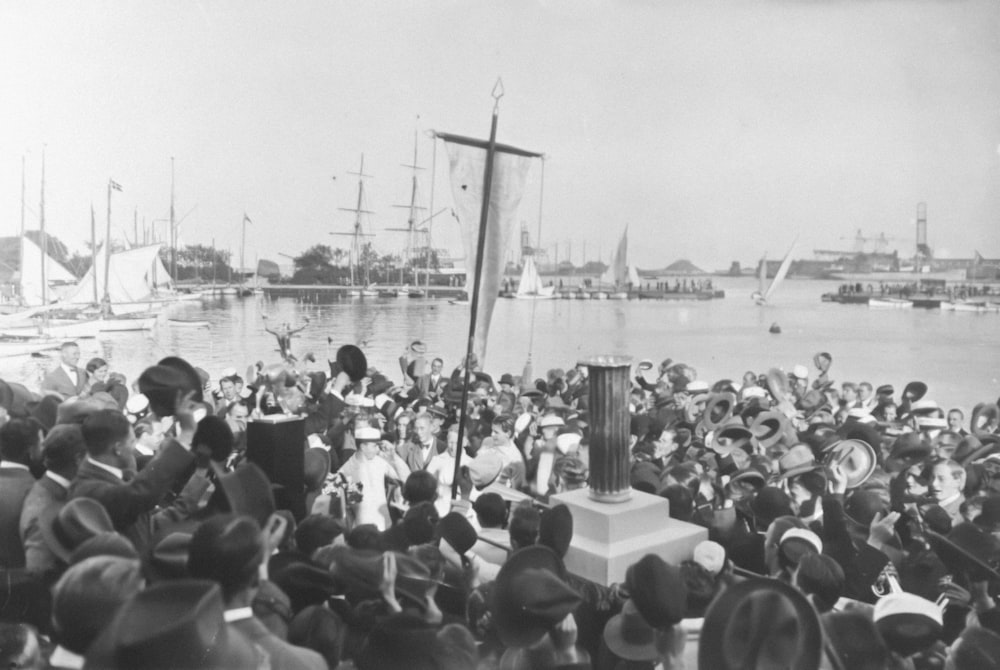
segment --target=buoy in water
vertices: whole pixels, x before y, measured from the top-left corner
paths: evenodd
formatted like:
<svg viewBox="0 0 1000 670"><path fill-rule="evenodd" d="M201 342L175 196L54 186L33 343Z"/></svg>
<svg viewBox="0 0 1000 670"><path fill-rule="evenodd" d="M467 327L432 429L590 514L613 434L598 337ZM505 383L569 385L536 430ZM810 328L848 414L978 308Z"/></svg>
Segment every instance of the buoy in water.
<svg viewBox="0 0 1000 670"><path fill-rule="evenodd" d="M773 334L779 334L782 332L780 327L775 321L770 327L769 332Z"/></svg>

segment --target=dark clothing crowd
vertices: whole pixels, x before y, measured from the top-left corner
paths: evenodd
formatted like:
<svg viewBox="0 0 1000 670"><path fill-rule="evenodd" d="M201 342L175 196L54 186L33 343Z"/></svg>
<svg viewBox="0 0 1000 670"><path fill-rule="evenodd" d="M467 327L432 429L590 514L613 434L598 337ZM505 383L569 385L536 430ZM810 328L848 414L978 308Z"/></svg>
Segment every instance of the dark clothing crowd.
<svg viewBox="0 0 1000 670"><path fill-rule="evenodd" d="M741 379L704 380L685 362L642 360L632 369L612 417L587 365L493 378L471 357L450 372L417 340L400 357L398 371L373 370L361 348L344 344L334 360L317 362L314 355L210 373L175 355L165 358L129 383L100 358L78 368L79 348L68 342L37 393L11 380L0 383L0 666L15 668L281 668L365 670L593 668L598 669L972 669L1000 667L1000 409L991 399L967 409L939 405L927 383L834 382L831 354L818 352L810 366L747 372ZM609 580L587 579L570 501L596 481L589 449L596 434L601 448L628 456L628 496L661 509L662 525L639 530L658 547L681 536L697 538L681 551L639 553Z"/></svg>

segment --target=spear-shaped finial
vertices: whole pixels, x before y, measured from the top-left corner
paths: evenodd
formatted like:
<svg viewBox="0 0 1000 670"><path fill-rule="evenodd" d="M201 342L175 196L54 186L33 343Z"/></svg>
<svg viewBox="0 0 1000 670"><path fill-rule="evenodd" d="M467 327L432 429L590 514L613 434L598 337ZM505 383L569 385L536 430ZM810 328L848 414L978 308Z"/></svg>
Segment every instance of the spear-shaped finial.
<svg viewBox="0 0 1000 670"><path fill-rule="evenodd" d="M504 90L502 82L502 78L498 77L495 85L492 90L491 95L495 101L495 109L499 108L498 107L500 98L504 96Z"/></svg>

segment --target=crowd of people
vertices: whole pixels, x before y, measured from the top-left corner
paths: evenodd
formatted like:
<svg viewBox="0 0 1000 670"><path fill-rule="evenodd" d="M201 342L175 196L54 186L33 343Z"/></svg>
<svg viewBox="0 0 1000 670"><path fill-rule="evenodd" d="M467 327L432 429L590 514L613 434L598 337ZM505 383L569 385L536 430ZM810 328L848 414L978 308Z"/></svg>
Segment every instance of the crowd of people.
<svg viewBox="0 0 1000 670"><path fill-rule="evenodd" d="M747 372L739 379L703 380L691 364L638 361L620 411L627 416L628 436L595 425L587 365L548 370L544 376L489 375L473 357L446 373L445 361L413 341L393 371L372 369L360 348L344 344L331 361L291 357L289 332L281 363L208 372L177 356L166 357L130 383L99 358L80 367L79 347L68 341L37 393L11 380L0 383L0 665L13 668L166 668L451 669L620 668L971 669L1000 667L1000 409L992 399L966 409L937 403L926 383L834 382L831 354L817 353L812 364ZM631 495L664 497L664 524L690 523L707 537L680 561L648 552L611 585L589 581L574 571L574 519L558 494L589 486L591 434L597 427L629 455ZM286 423L302 430L291 444L263 445L302 467L301 490L288 485L274 459L259 459L255 423Z"/></svg>

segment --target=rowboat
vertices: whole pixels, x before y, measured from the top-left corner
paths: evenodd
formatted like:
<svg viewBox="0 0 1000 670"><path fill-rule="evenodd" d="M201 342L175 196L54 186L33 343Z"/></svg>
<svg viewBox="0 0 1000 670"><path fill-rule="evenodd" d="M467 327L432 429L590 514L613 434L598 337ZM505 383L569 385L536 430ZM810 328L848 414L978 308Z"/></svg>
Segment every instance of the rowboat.
<svg viewBox="0 0 1000 670"><path fill-rule="evenodd" d="M58 349L63 343L59 340L37 342L33 341L0 341L0 358L7 358L30 355L36 353Z"/></svg>
<svg viewBox="0 0 1000 670"><path fill-rule="evenodd" d="M155 326L157 320L156 316L144 316L140 317L128 316L103 318L100 321L100 332L124 332L152 330Z"/></svg>

